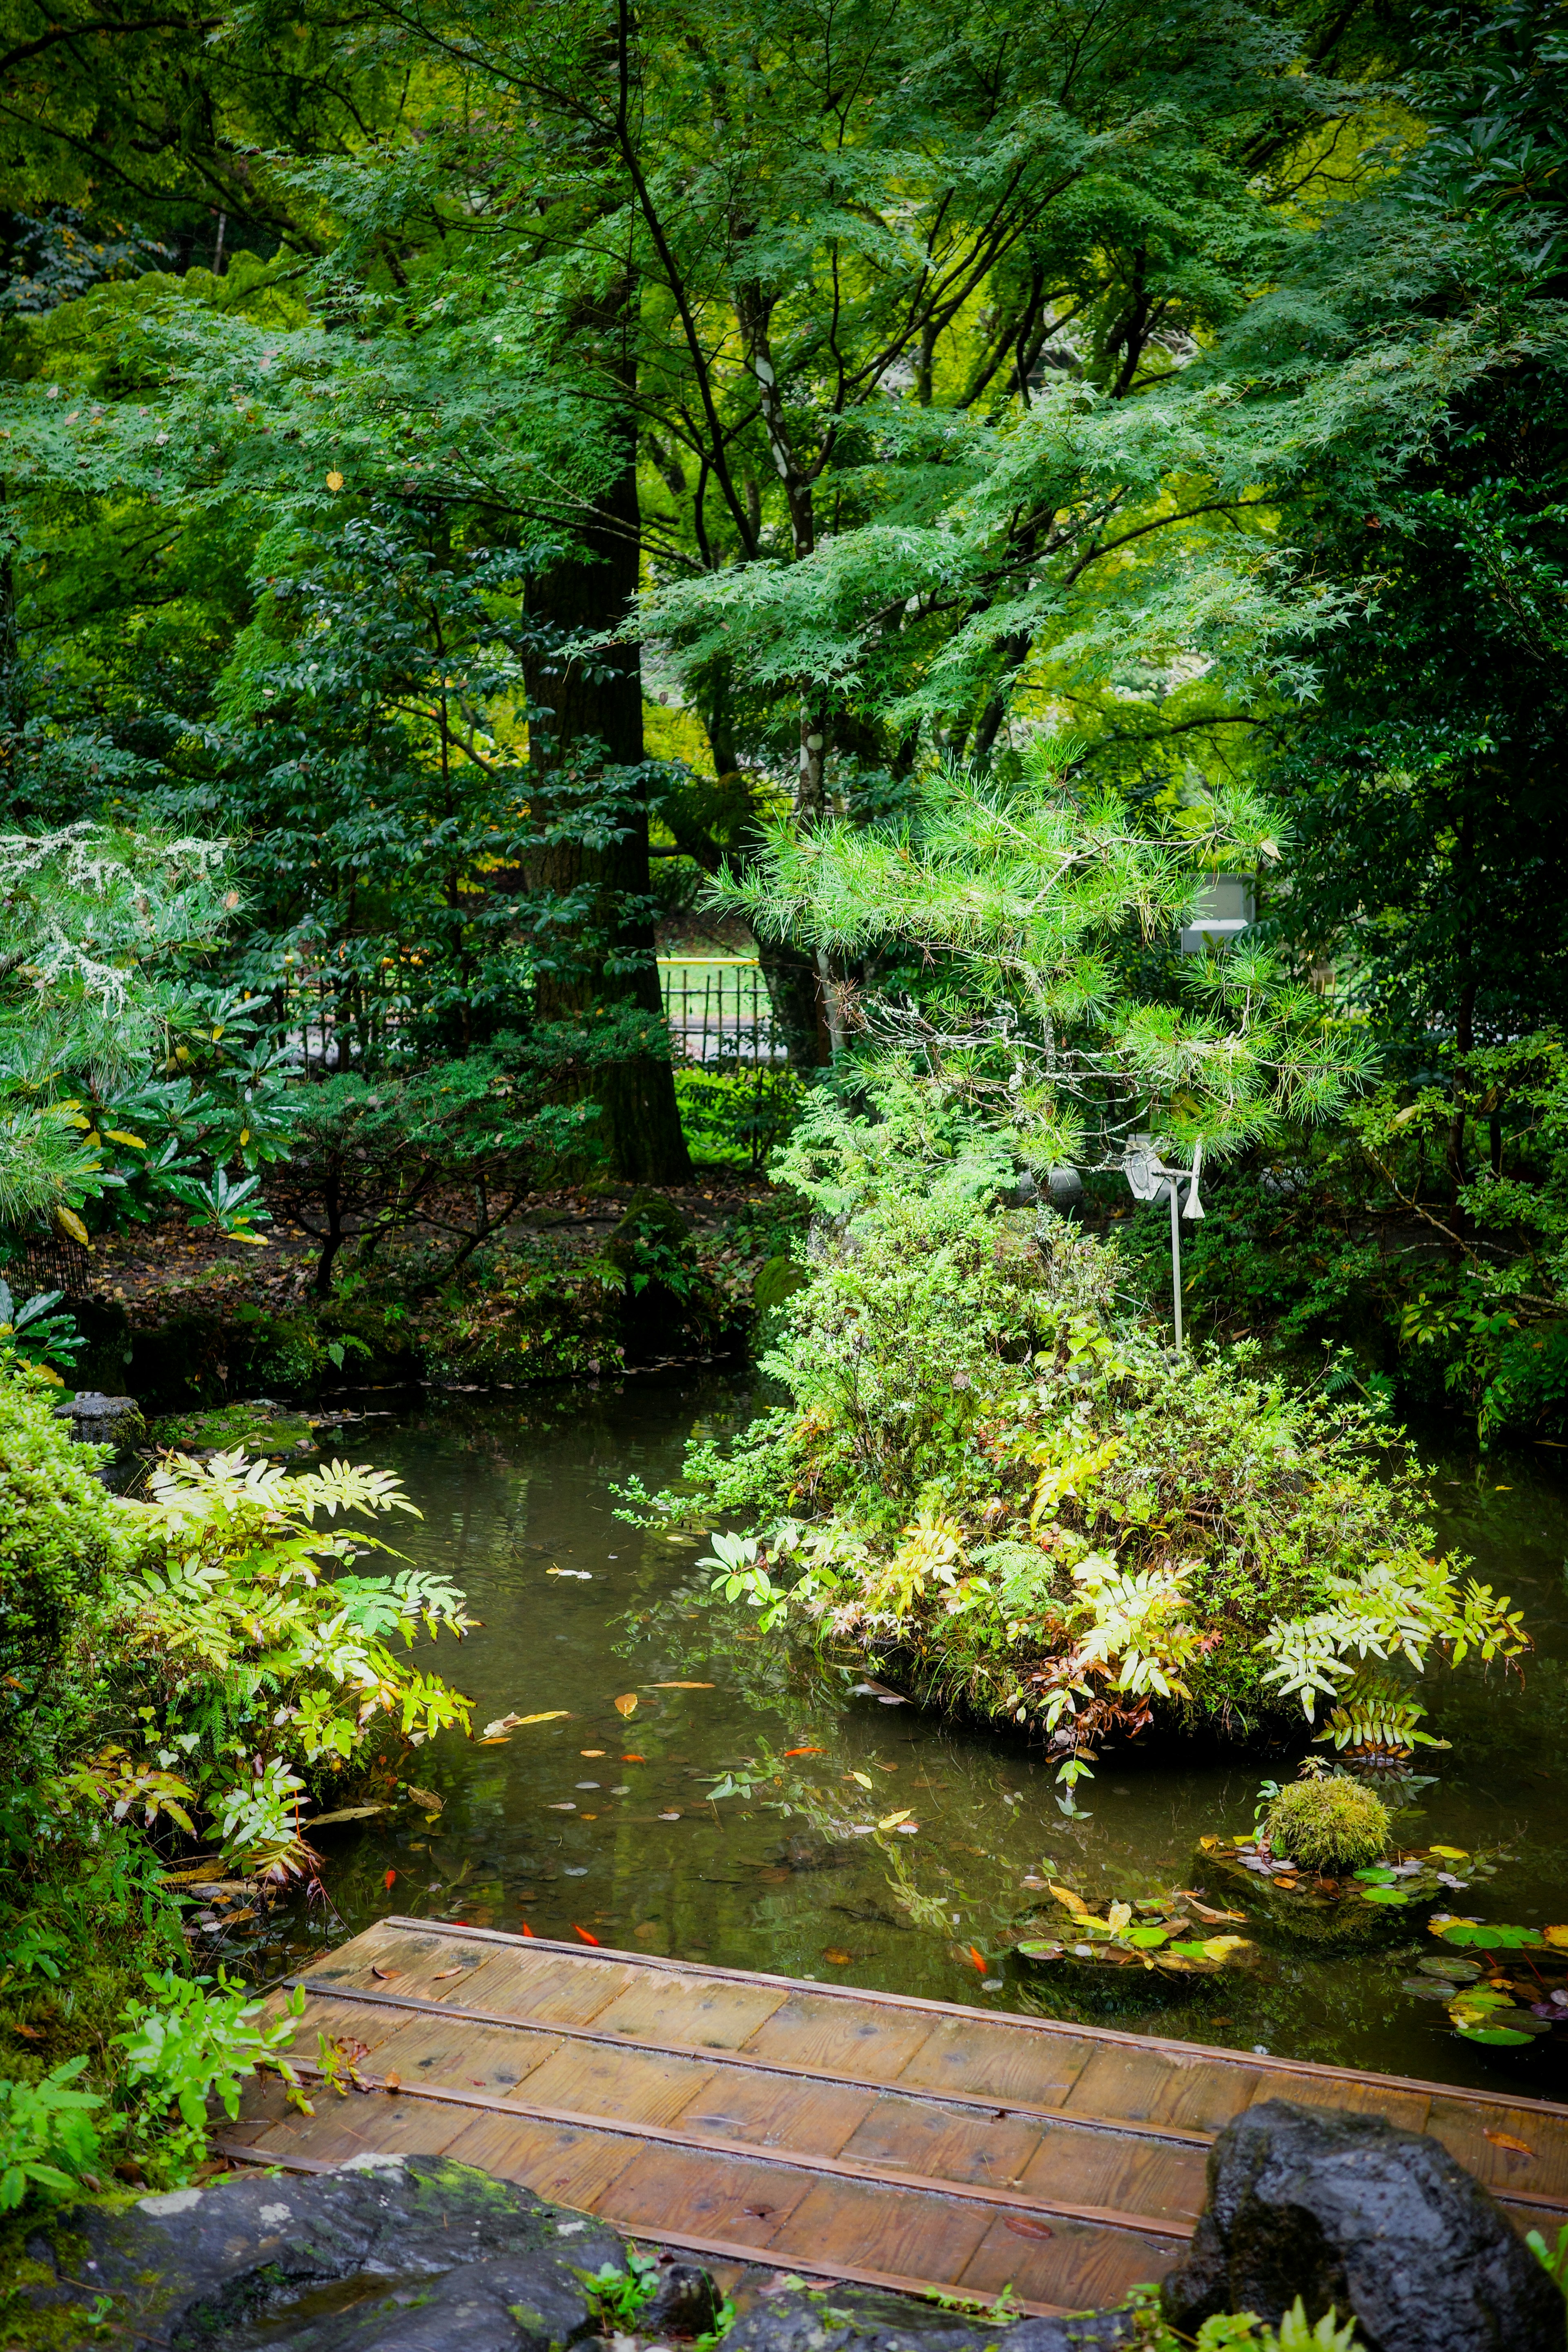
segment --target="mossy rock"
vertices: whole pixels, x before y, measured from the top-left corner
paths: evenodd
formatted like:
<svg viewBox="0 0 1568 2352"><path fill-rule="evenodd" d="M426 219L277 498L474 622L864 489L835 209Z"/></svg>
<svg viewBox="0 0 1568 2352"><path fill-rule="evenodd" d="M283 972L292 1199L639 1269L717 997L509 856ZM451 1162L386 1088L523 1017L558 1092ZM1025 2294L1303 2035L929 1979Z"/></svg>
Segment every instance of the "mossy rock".
<svg viewBox="0 0 1568 2352"><path fill-rule="evenodd" d="M1263 1827L1274 1854L1289 1857L1305 1870L1337 1874L1376 1864L1387 1849L1394 1823L1388 1808L1374 1792L1340 1773L1300 1780L1279 1791L1268 1806Z"/></svg>
<svg viewBox="0 0 1568 2352"><path fill-rule="evenodd" d="M164 1416L153 1425L153 1443L160 1449L195 1454L240 1448L252 1454L282 1453L314 1438L310 1422L304 1413L285 1412L264 1400Z"/></svg>
<svg viewBox="0 0 1568 2352"><path fill-rule="evenodd" d="M754 1277L752 1293L753 1307L760 1314L782 1306L811 1280L811 1269L794 1257L786 1254L773 1256L764 1263Z"/></svg>

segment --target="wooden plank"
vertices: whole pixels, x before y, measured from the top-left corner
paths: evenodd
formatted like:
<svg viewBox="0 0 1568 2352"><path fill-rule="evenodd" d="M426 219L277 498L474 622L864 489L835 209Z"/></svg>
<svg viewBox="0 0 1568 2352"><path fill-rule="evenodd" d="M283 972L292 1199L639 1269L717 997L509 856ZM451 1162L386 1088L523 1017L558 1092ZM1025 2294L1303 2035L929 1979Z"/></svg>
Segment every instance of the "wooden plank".
<svg viewBox="0 0 1568 2352"><path fill-rule="evenodd" d="M947 2280L961 2278L994 2218L986 2209L958 2199L913 2194L902 2188L880 2183L821 2180L794 2208L771 2242L774 2260L786 2260L793 2246L810 2249L816 2261L834 2268L841 2263L859 2262L895 2275Z"/></svg>
<svg viewBox="0 0 1568 2352"><path fill-rule="evenodd" d="M1020 2235L1005 2218L996 2217L955 2284L955 2291L970 2296L996 2296L1010 2285L1025 2302L1047 2297L1061 2310L1081 2310L1098 2301L1109 2305L1119 2304L1131 2286L1159 2280L1174 2264L1182 2250L1166 2242L1146 2241L1136 2234L1060 2228L1047 2240ZM1082 2280L1097 2248L1103 2291L1083 2292Z"/></svg>
<svg viewBox="0 0 1568 2352"><path fill-rule="evenodd" d="M1020 2033L1082 2039L1094 2044L1163 2053L1185 2063L1196 2056L1223 2070L1230 2066L1256 2072L1258 2058L1231 2049L1038 2017L988 2013L951 2002L846 1985L821 1983L810 1988L816 1997L922 2013L970 2027L988 2025ZM593 1965L615 1964L652 1972L782 1989L785 1995L802 1990L800 1979L601 1948L590 1956L553 1939L521 1937L500 1931L392 1916L378 1923L378 1928L444 1933L451 1937L487 1941L528 1954L561 1953ZM1389 2084L1489 2108L1498 2102L1484 2091L1271 2056L1269 2071L1310 2080ZM1568 2109L1552 2100L1511 2099L1509 2105L1568 2123Z"/></svg>
<svg viewBox="0 0 1568 2352"><path fill-rule="evenodd" d="M916 2104L907 2098L884 2094L871 2101L863 2119L837 2153L863 2164L891 2170L913 2170L928 2177L984 2182L1002 2189L1020 2181L1038 2152L1042 2126L1034 2122L944 2106L933 2099Z"/></svg>
<svg viewBox="0 0 1568 2352"><path fill-rule="evenodd" d="M923 2017L904 2017L896 2012L887 2018L838 2009L833 2001L803 1990L783 2001L744 2043L746 2053L869 2081L889 2082L898 2078L931 2034L931 2022Z"/></svg>
<svg viewBox="0 0 1568 2352"><path fill-rule="evenodd" d="M783 2003L784 1997L774 1987L714 1986L698 1978L685 1979L660 1975L627 1985L594 2020L597 2030L644 2041L651 2037L700 2049L738 2051Z"/></svg>
<svg viewBox="0 0 1568 2352"><path fill-rule="evenodd" d="M516 2182L546 2200L593 2213L600 2213L604 2198L640 2152L637 2143L580 2127L542 2123L513 2116L459 2116L459 2129L443 2149L451 2158Z"/></svg>
<svg viewBox="0 0 1568 2352"><path fill-rule="evenodd" d="M553 2055L529 2078L525 2093L529 2103L609 2117L630 2118L647 2124L674 2123L694 2101L700 2103L718 2070L692 2059L671 2059L631 2046L615 2050L562 2042Z"/></svg>
<svg viewBox="0 0 1568 2352"><path fill-rule="evenodd" d="M900 2087L929 2088L945 2095L959 2093L1003 2104L1051 2107L1063 2105L1097 2044L1086 2036L1067 2030L1059 2036L1042 2037L1010 2032L1002 2019L948 2015L938 2022L899 2077Z"/></svg>
<svg viewBox="0 0 1568 2352"><path fill-rule="evenodd" d="M715 2068L710 2082L676 2119L683 2130L722 2138L731 2137L755 2147L781 2147L839 2157L878 2095L868 2086L800 2080L764 2073L748 2074L728 2065Z"/></svg>
<svg viewBox="0 0 1568 2352"><path fill-rule="evenodd" d="M754 2158L718 2167L688 2148L641 2147L616 2182L613 2196L595 2208L623 2228L660 2235L668 2228L717 2236L764 2256L773 2251L782 2226L816 2186L811 2174Z"/></svg>
<svg viewBox="0 0 1568 2352"><path fill-rule="evenodd" d="M635 2232L728 2259L776 2262L813 2273L985 2296L1011 2284L1028 2308L1049 2312L1111 2301L1174 2261L1203 2200L1205 2154L1215 2131L1253 2102L1279 2095L1430 2128L1508 2203L1518 2226L1553 2228L1568 2206L1568 2111L1552 2105L1047 2020L983 2013L964 2007L429 1922L391 1920L326 1958L310 1984L306 2028L364 2048L361 2075L399 2074L401 2095L318 2094L313 2119L288 2114L276 2089L248 2095L234 2145L246 2159L319 2166L364 2149L446 2151Z"/></svg>

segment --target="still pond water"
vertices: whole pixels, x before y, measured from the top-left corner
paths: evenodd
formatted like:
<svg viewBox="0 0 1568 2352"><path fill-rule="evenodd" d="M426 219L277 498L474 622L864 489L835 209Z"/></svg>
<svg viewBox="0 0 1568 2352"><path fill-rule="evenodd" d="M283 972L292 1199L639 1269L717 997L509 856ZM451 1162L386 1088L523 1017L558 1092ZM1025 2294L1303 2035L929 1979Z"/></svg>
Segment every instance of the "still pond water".
<svg viewBox="0 0 1568 2352"><path fill-rule="evenodd" d="M1058 1810L1053 1769L1022 1740L954 1727L854 1686L861 1678L757 1637L745 1612L699 1606L700 1543L642 1532L616 1517L615 1483L637 1473L655 1490L676 1474L686 1438L730 1430L753 1409L747 1379L710 1370L440 1402L353 1425L342 1449L400 1473L424 1517L385 1530L412 1559L458 1580L483 1628L430 1659L474 1698L476 1732L496 1718L566 1711L489 1744L445 1734L420 1751L409 1776L445 1801L431 1819L413 1809L321 1832L327 1903L277 1917L248 1966L270 1974L395 1911L747 1968L1089 2021L1385 2072L1568 2097L1568 2028L1517 2050L1486 2050L1458 2039L1443 2007L1402 1990L1423 1943L1420 1912L1384 1950L1328 1958L1271 1951L1255 1972L1197 1985L1126 1970L1104 1992L1034 1969L1005 1946L1031 1912L1062 1919L1041 1879L1061 1875L1098 1903L1176 1887L1203 1889L1200 1836L1249 1829L1262 1776L1292 1777L1294 1759L1147 1746L1107 1754L1071 1821ZM1449 1739L1397 1827L1405 1844L1444 1843L1499 1861L1498 1875L1447 1901L1485 1919L1539 1924L1568 1919L1568 1501L1546 1455L1439 1461L1432 1486L1446 1540L1523 1606L1537 1645L1523 1681L1467 1670L1430 1680L1431 1728ZM902 1812L916 1828L874 1829Z"/></svg>

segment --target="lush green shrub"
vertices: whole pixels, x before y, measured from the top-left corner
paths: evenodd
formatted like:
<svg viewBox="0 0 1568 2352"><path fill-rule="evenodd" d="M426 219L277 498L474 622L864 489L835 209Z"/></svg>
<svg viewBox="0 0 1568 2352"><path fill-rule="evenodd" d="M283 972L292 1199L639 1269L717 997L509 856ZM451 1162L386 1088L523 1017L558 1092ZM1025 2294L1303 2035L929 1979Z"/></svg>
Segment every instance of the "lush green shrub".
<svg viewBox="0 0 1568 2352"><path fill-rule="evenodd" d="M12 1358L0 1370L0 1751L16 1768L16 1752L37 1735L42 1711L74 1703L68 1671L73 1645L111 1573L127 1564L136 1546L126 1515L93 1475L103 1451L74 1444L68 1423L54 1415L60 1391L44 1375Z"/></svg>
<svg viewBox="0 0 1568 2352"><path fill-rule="evenodd" d="M101 2147L91 2111L103 2105L101 2095L77 2086L77 2079L89 2063L83 2054L60 2064L37 2083L0 2080L0 2213L16 2209L30 2193L49 2199L71 2195L101 2159Z"/></svg>
<svg viewBox="0 0 1568 2352"><path fill-rule="evenodd" d="M1282 1790L1269 1803L1264 1827L1273 1852L1311 1871L1342 1872L1363 1867L1379 1860L1386 1851L1392 1832L1392 1817L1386 1805L1373 1791L1342 1776L1302 1780Z"/></svg>
<svg viewBox="0 0 1568 2352"><path fill-rule="evenodd" d="M1010 1171L994 1145L955 1128L910 1151L905 1102L881 1122L847 1118L819 1101L801 1125L782 1166L819 1211L804 1287L780 1310L786 1332L763 1366L790 1393L726 1450L700 1444L688 1456L689 1493L658 1507L760 1525L742 1559L715 1547L716 1583L806 1633L886 1655L928 1694L1043 1731L1072 1781L1101 1737L1142 1729L1157 1711L1238 1733L1299 1706L1343 1748L1408 1749L1420 1707L1365 1662L1439 1652L1511 1655L1526 1643L1517 1619L1485 1588L1436 1559L1412 1457L1354 1404L1331 1404L1258 1376L1255 1350L1177 1358L1121 1298L1118 1253L1049 1213L997 1206Z"/></svg>

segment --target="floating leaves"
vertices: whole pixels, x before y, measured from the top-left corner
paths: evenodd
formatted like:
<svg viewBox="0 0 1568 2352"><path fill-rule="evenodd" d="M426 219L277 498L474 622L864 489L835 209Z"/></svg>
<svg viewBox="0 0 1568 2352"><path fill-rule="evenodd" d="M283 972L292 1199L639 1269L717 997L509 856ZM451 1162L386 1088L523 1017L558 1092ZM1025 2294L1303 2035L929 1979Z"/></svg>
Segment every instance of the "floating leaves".
<svg viewBox="0 0 1568 2352"><path fill-rule="evenodd" d="M1094 1913L1085 1898L1066 1885L1051 1882L1048 1891L1069 1914L1072 1927L1062 1936L1022 1939L1016 1948L1024 1958L1042 1963L1068 1962L1079 1966L1157 1968L1179 1974L1211 1974L1224 1969L1253 1965L1259 1956L1257 1946L1245 1936L1194 1933L1195 1909L1199 1927L1219 1921L1244 1919L1244 1915L1214 1912L1180 1890L1165 1895L1111 1901L1101 1916Z"/></svg>
<svg viewBox="0 0 1568 2352"><path fill-rule="evenodd" d="M830 1947L824 1949L822 1957L827 1962L835 1966L847 1966L851 1964L854 1957L848 1950L837 1947Z"/></svg>
<svg viewBox="0 0 1568 2352"><path fill-rule="evenodd" d="M484 1728L484 1736L490 1738L514 1729L553 1720L569 1718L570 1710L554 1709L524 1716L510 1713L486 1725Z"/></svg>
<svg viewBox="0 0 1568 2352"><path fill-rule="evenodd" d="M691 1690L709 1690L717 1687L713 1683L680 1680L656 1683L647 1686L654 1689Z"/></svg>
<svg viewBox="0 0 1568 2352"><path fill-rule="evenodd" d="M618 1715L625 1718L629 1717L636 1710L638 1705L637 1696L633 1692L616 1696L613 1701L613 1705Z"/></svg>

